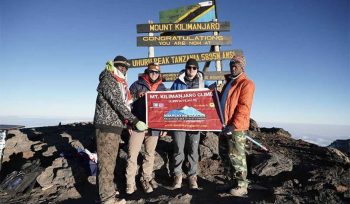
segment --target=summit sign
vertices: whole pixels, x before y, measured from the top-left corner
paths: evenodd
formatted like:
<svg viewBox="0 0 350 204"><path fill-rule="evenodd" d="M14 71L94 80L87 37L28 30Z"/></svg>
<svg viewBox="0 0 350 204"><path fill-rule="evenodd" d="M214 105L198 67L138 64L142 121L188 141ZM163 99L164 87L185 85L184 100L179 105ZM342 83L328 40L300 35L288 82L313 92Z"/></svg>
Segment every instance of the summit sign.
<svg viewBox="0 0 350 204"><path fill-rule="evenodd" d="M160 32L183 32L190 31L188 32L197 31L229 31L230 29L230 23L228 22L195 22L191 23L166 23L146 24L138 24L137 27L137 32L139 33Z"/></svg>

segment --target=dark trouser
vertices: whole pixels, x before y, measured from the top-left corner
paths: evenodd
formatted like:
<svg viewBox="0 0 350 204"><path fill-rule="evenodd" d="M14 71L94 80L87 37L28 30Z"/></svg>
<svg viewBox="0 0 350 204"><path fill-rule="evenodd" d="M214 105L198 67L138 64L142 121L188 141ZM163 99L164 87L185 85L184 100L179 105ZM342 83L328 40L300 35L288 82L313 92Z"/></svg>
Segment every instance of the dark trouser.
<svg viewBox="0 0 350 204"><path fill-rule="evenodd" d="M247 167L245 151L246 139L245 135L245 131L233 131L233 134L229 136L220 135L220 155L223 160L225 167L225 171L231 181L233 185L246 188L248 187L247 172Z"/></svg>
<svg viewBox="0 0 350 204"><path fill-rule="evenodd" d="M96 139L97 149L98 163L97 184L100 198L102 202L116 195L116 185L114 182L114 173L116 165L116 161L118 153L120 140L120 134L105 132L100 131L102 130L96 129Z"/></svg>
<svg viewBox="0 0 350 204"><path fill-rule="evenodd" d="M198 160L199 156L198 152L200 136L200 132L193 132L175 131L174 134L173 138L174 148L174 155L173 153L174 161L174 172L172 172L176 175L181 175L182 173L182 165L185 158L185 153L184 151L185 147L185 143L189 143L186 145L188 148L187 155L187 159L189 163L189 168L188 175L191 176L196 175L197 173Z"/></svg>

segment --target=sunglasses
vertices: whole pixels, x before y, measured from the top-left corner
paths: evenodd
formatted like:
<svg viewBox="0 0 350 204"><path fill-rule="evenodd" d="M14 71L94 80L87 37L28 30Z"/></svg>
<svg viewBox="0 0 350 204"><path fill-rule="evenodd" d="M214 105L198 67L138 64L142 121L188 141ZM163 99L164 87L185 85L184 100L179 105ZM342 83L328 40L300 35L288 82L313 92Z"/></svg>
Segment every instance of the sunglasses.
<svg viewBox="0 0 350 204"><path fill-rule="evenodd" d="M148 73L151 74L160 74L160 71L148 70Z"/></svg>
<svg viewBox="0 0 350 204"><path fill-rule="evenodd" d="M197 69L197 67L193 66L187 66L186 69L198 70Z"/></svg>

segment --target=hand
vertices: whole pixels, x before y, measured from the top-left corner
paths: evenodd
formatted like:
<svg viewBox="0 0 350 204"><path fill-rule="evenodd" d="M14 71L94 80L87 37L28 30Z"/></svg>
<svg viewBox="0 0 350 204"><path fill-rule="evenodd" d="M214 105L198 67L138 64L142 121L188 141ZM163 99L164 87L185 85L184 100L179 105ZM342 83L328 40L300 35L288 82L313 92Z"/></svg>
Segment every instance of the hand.
<svg viewBox="0 0 350 204"><path fill-rule="evenodd" d="M233 127L230 125L229 125L225 126L226 127L222 130L222 134L225 136L231 136L233 131Z"/></svg>
<svg viewBox="0 0 350 204"><path fill-rule="evenodd" d="M139 98L143 97L145 94L145 92L139 92L138 95Z"/></svg>
<svg viewBox="0 0 350 204"><path fill-rule="evenodd" d="M167 131L160 131L160 137L166 136L167 135Z"/></svg>
<svg viewBox="0 0 350 204"><path fill-rule="evenodd" d="M132 127L128 127L127 129L129 133L129 136L133 135L132 134Z"/></svg>
<svg viewBox="0 0 350 204"><path fill-rule="evenodd" d="M142 132L143 131L147 130L148 128L148 127L144 122L140 121L138 121L135 126L137 130Z"/></svg>

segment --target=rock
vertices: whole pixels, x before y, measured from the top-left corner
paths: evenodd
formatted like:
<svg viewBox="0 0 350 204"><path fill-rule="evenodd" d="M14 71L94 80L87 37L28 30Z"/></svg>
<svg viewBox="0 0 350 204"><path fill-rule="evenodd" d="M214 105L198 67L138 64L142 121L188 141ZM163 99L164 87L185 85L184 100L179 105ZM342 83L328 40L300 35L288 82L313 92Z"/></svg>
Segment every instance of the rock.
<svg viewBox="0 0 350 204"><path fill-rule="evenodd" d="M38 176L37 181L42 188L47 188L52 185L62 186L68 188L74 187L75 183L79 183L83 180L80 179L86 174L84 169L76 164L68 164L67 160L63 158L56 158L58 159L54 160L53 164L47 168ZM75 174L73 174L72 168L75 168Z"/></svg>
<svg viewBox="0 0 350 204"><path fill-rule="evenodd" d="M336 140L329 145L328 147L331 147L335 148L339 150L348 156L350 156L350 139L346 139L348 140Z"/></svg>
<svg viewBox="0 0 350 204"><path fill-rule="evenodd" d="M331 152L330 154L335 157L334 160L339 161L341 163L349 164L350 162L350 160L348 156L346 155L341 151L337 149L333 148L329 148L330 153Z"/></svg>
<svg viewBox="0 0 350 204"><path fill-rule="evenodd" d="M206 146L202 145L199 145L199 152L200 160L202 160L207 158L211 158L213 155L213 154L210 148Z"/></svg>
<svg viewBox="0 0 350 204"><path fill-rule="evenodd" d="M277 153L271 153L269 154L265 154L255 158L255 161L253 161L251 173L259 176L275 176L282 172L287 172L292 171L293 167L293 162L285 156ZM254 165L257 164L256 166Z"/></svg>
<svg viewBox="0 0 350 204"><path fill-rule="evenodd" d="M202 137L201 138L200 144L203 146L202 149L204 151L208 151L205 153L203 152L202 158L209 158L213 156L215 154L219 154L219 143L218 145L219 140L219 136L213 133L209 132L204 136Z"/></svg>
<svg viewBox="0 0 350 204"><path fill-rule="evenodd" d="M350 195L350 166L349 157L338 150L330 147L321 147L304 141L291 138L288 132L280 128L259 128L252 120L250 129L254 139L266 146L272 151L268 154L254 145L246 149L249 153L247 158L248 168L248 178L251 182L248 197L241 199L234 198L227 193L219 194L214 190L217 185L226 183L224 165L218 156L218 136L210 132L201 137L199 152L200 158L198 166L198 183L202 190L198 191L189 191L187 184L188 178L184 176L183 187L177 191L168 190L172 180L168 177L172 162L173 144L170 135L160 138L156 149L155 162L155 177L160 186L153 194L144 195L138 182L138 190L133 196L125 197L125 171L127 154L126 149L127 142L120 144L117 167L115 172L117 185L122 197L127 199L128 204L141 203L290 203L349 203ZM76 123L58 126L33 128L12 132L7 141L4 153L4 160L0 176L6 175L22 166L28 160L39 159L44 170L37 178L38 185L36 185L30 194L19 195L10 199L0 194L0 203L92 203L97 197L96 177L87 175L85 170L75 158L69 159L60 157L60 153L75 153L77 148L88 148L92 153L97 149L94 142L95 130L91 123ZM140 154L144 154L143 148Z"/></svg>
<svg viewBox="0 0 350 204"><path fill-rule="evenodd" d="M289 137L290 139L291 135L288 131L287 131L281 128L271 127L273 128L260 128L260 131L264 133L271 134L279 136Z"/></svg>
<svg viewBox="0 0 350 204"><path fill-rule="evenodd" d="M252 131L260 132L260 129L256 121L251 118L250 119L250 123L249 130Z"/></svg>

